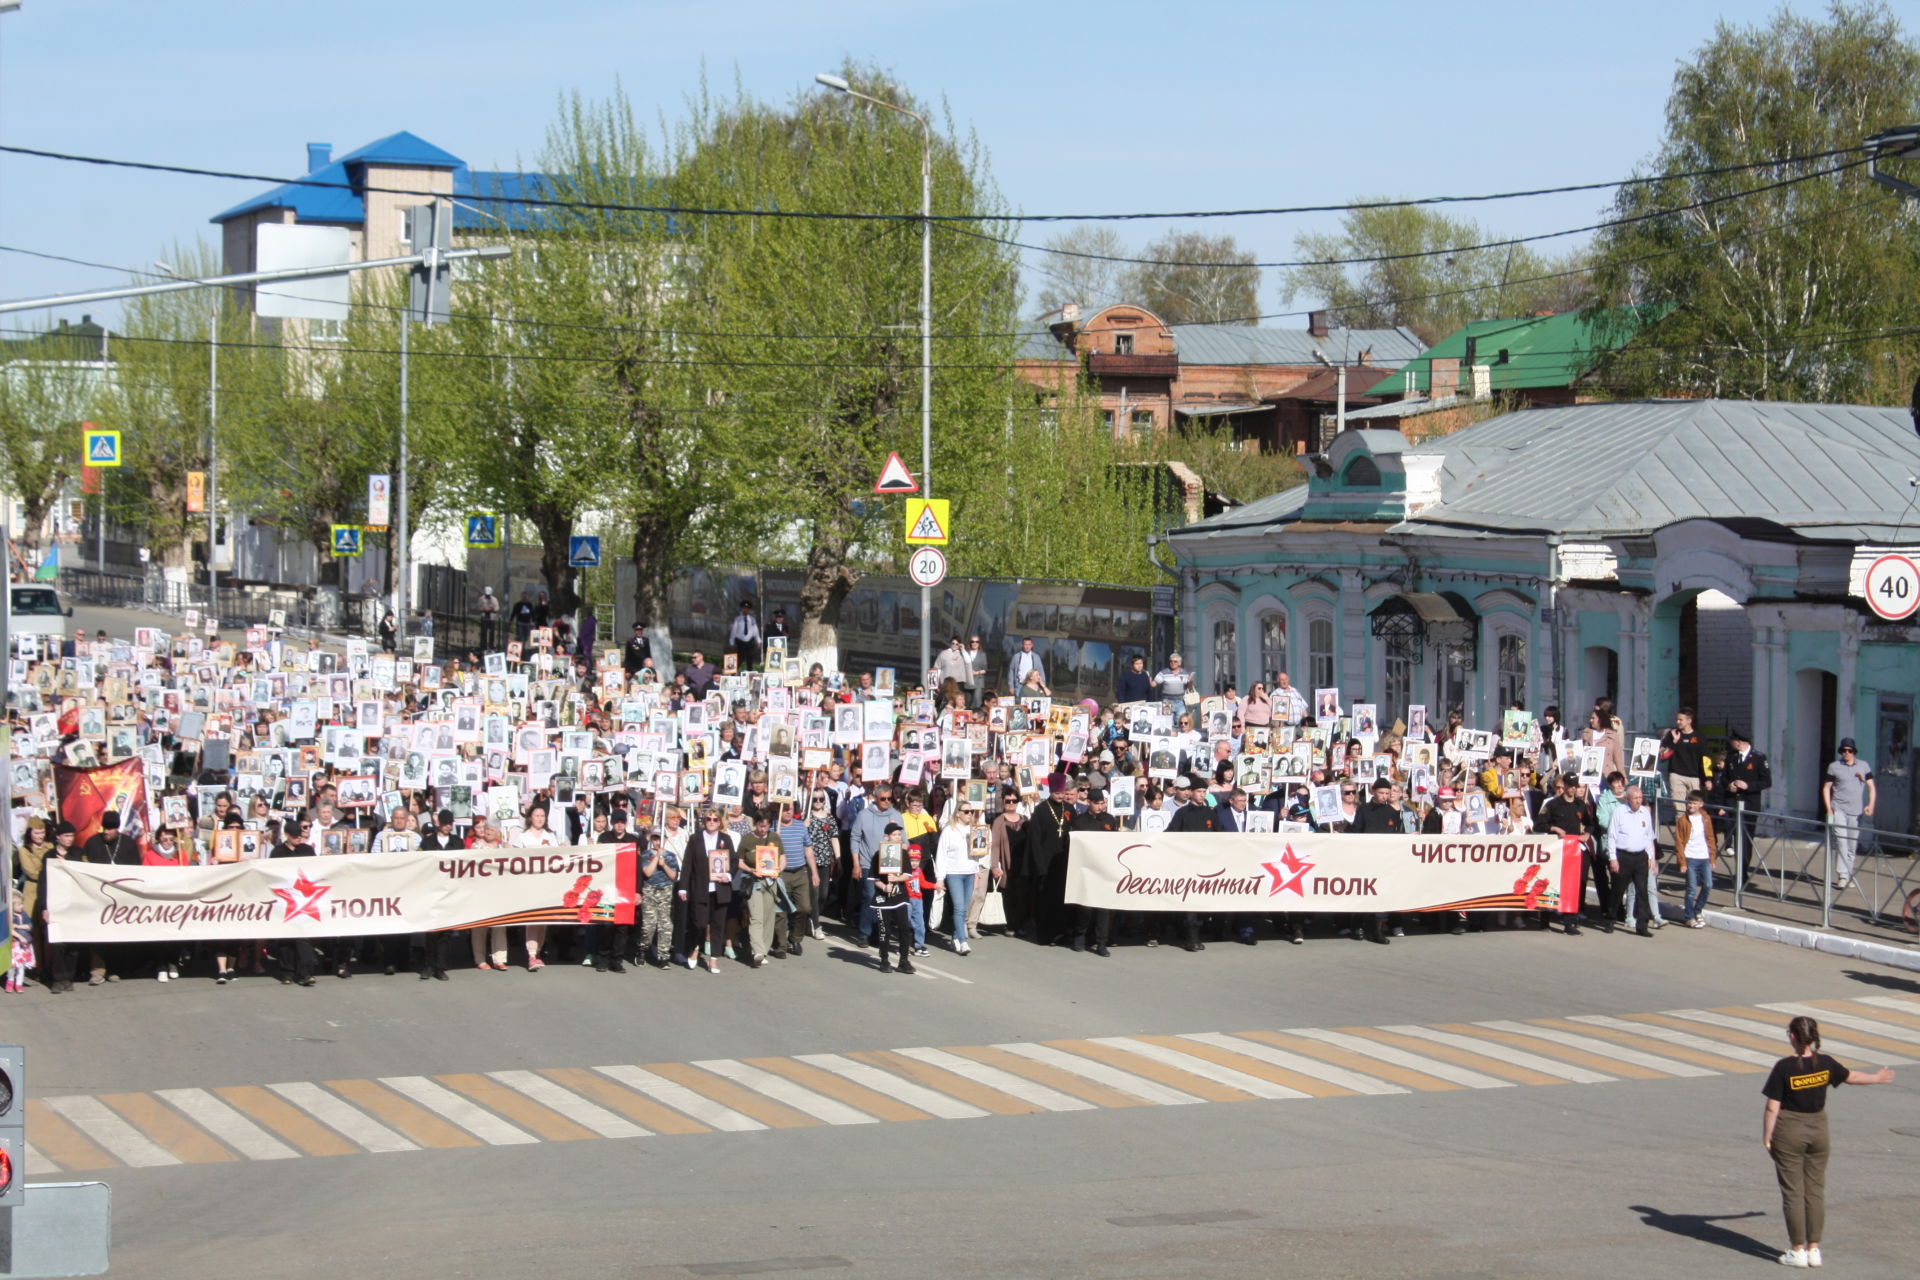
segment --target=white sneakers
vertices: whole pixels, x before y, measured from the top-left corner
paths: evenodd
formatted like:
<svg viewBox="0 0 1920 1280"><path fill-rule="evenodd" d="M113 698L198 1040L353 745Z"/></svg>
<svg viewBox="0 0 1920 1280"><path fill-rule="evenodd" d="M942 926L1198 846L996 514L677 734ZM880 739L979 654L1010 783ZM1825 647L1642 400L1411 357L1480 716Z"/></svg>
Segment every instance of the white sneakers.
<svg viewBox="0 0 1920 1280"><path fill-rule="evenodd" d="M1798 1268L1817 1268L1823 1265L1820 1249L1816 1244L1805 1249L1790 1249L1778 1256L1778 1261L1781 1265Z"/></svg>
<svg viewBox="0 0 1920 1280"><path fill-rule="evenodd" d="M1819 1245L1809 1245L1807 1253L1809 1267L1817 1268L1822 1266L1823 1262Z"/></svg>

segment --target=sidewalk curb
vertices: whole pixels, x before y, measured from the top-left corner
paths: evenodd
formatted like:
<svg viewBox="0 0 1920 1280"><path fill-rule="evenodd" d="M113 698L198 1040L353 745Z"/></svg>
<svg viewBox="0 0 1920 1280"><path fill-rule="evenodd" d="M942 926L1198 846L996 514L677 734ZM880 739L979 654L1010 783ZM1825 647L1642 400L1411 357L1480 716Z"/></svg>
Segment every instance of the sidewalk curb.
<svg viewBox="0 0 1920 1280"><path fill-rule="evenodd" d="M1907 970L1920 971L1920 950L1843 936L1814 929L1782 924L1707 909L1701 913L1708 926L1754 938L1847 957Z"/></svg>

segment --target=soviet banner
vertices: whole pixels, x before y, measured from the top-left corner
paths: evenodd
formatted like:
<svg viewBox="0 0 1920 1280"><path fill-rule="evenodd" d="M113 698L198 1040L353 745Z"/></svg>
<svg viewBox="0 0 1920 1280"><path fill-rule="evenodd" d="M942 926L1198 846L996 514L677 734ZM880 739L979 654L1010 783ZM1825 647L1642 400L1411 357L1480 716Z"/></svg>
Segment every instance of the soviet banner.
<svg viewBox="0 0 1920 1280"><path fill-rule="evenodd" d="M75 848L81 847L101 829L101 818L109 811L119 814L120 832L137 840L144 856L150 849L150 834L147 830L148 811L144 764L136 758L90 769L56 765L53 772L60 816L75 825Z"/></svg>
<svg viewBox="0 0 1920 1280"><path fill-rule="evenodd" d="M396 933L536 923L632 923L636 893L636 847L629 843L552 848L495 848L450 852L403 852L268 859L189 867L130 867L48 858L45 875L51 940L58 942L263 939Z"/></svg>
<svg viewBox="0 0 1920 1280"><path fill-rule="evenodd" d="M1553 836L1449 836L1208 833L1075 833L1071 838L1067 891L1069 902L1107 909L1191 912L1413 912L1455 910L1558 910L1576 907L1580 890L1580 840Z"/></svg>

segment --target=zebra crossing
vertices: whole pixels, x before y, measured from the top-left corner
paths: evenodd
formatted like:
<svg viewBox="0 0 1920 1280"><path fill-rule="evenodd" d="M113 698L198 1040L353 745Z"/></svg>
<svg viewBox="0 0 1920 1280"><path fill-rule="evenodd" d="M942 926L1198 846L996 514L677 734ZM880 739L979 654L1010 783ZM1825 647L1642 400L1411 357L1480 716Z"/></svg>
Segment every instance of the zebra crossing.
<svg viewBox="0 0 1920 1280"><path fill-rule="evenodd" d="M26 1169L33 1175L559 1142L684 1137L707 1134L1260 1101L1282 1101L1712 1077L1763 1072L1782 1054L1785 1019L1803 1013L1821 1020L1825 1048L1848 1062L1895 1065L1920 1061L1920 997L1862 997L1618 1015L1585 1014L1520 1020L1116 1036L667 1063L541 1068L41 1097L28 1102Z"/></svg>

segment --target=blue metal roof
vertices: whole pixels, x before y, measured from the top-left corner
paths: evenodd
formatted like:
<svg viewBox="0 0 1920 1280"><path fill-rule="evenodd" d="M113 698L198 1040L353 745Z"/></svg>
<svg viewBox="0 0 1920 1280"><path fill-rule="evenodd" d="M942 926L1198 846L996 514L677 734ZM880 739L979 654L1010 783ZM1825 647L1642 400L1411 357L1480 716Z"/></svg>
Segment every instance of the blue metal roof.
<svg viewBox="0 0 1920 1280"><path fill-rule="evenodd" d="M362 225L366 219L363 190L367 165L450 170L454 195L524 196L535 197L552 195L551 179L546 175L503 171L471 171L463 160L407 131L400 131L351 151L304 175L303 182L276 186L211 218L217 224L266 208L292 209L299 223ZM504 225L517 230L535 225L540 211L524 205L487 203L485 215L455 205L455 228L462 230Z"/></svg>

